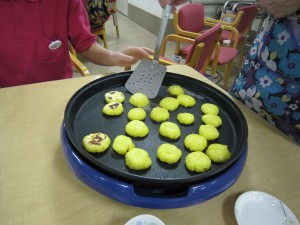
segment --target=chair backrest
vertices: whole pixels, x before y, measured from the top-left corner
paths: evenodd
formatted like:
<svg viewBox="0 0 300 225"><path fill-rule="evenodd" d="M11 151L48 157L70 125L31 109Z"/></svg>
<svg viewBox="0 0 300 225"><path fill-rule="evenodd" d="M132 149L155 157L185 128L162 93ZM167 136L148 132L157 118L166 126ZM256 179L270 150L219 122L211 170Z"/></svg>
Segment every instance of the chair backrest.
<svg viewBox="0 0 300 225"><path fill-rule="evenodd" d="M82 75L83 76L89 76L90 74L89 70L87 68L71 51L69 53L72 65L75 67L76 71Z"/></svg>
<svg viewBox="0 0 300 225"><path fill-rule="evenodd" d="M117 5L117 0L108 0L108 9L111 15L112 14L113 14L117 12L117 7L116 9Z"/></svg>
<svg viewBox="0 0 300 225"><path fill-rule="evenodd" d="M201 3L190 3L192 4L188 4L184 5L175 13L173 23L175 31L175 33L180 35L187 36L186 34L187 30L189 32L198 33L202 31L204 27L204 5Z"/></svg>
<svg viewBox="0 0 300 225"><path fill-rule="evenodd" d="M239 8L238 12L239 11L243 11L243 15L240 20L236 27L235 27L239 32L241 34L244 36L248 35L249 32L252 26L254 20L258 12L258 7L255 3L254 5L246 6Z"/></svg>
<svg viewBox="0 0 300 225"><path fill-rule="evenodd" d="M110 17L110 13L108 8L108 4L107 0L87 0L89 1L83 0L84 5L86 1L86 8L90 23L91 27L100 27L104 25L104 23L108 21Z"/></svg>
<svg viewBox="0 0 300 225"><path fill-rule="evenodd" d="M194 68L198 71L202 73L205 73L207 67L210 60L212 54L220 38L222 31L221 23L217 23L217 24L212 27L212 28L208 29L197 37L194 42L188 55L187 55L185 63L190 66ZM197 47L200 43L204 43L203 48L201 54L197 56L197 55L194 54ZM193 64L195 65L190 65Z"/></svg>

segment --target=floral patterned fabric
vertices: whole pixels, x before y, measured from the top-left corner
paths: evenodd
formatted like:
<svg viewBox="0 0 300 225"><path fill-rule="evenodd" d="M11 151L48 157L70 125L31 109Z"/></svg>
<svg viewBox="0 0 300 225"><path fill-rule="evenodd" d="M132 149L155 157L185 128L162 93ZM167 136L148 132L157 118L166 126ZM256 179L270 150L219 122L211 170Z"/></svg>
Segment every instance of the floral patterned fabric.
<svg viewBox="0 0 300 225"><path fill-rule="evenodd" d="M233 85L228 92L272 124L300 144L300 43L300 15L299 10L296 14L281 19L273 20L271 17L267 19L261 31L257 36L244 63L242 68Z"/></svg>

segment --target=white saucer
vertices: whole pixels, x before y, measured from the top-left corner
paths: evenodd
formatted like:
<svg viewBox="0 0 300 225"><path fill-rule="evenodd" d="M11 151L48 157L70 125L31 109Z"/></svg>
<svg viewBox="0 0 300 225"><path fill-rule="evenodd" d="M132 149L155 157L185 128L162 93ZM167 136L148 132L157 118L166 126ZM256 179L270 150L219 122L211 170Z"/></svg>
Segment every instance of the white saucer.
<svg viewBox="0 0 300 225"><path fill-rule="evenodd" d="M152 215L144 214L137 216L129 220L125 225L165 225L161 220L156 217Z"/></svg>
<svg viewBox="0 0 300 225"><path fill-rule="evenodd" d="M290 209L281 201L275 197L269 194L263 192L253 191L249 191L251 192L246 192L239 196L235 203L235 216L237 221L239 225L300 225L296 217Z"/></svg>

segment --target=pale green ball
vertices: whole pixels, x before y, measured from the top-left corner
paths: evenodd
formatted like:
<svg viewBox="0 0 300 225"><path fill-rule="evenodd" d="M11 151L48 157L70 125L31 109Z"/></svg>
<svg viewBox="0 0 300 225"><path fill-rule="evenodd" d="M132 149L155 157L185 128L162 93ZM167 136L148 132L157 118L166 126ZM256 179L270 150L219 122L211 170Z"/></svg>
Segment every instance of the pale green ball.
<svg viewBox="0 0 300 225"><path fill-rule="evenodd" d="M141 93L136 93L132 95L129 100L130 103L135 106L138 107L142 108L145 107L149 104L149 100L147 96L145 94Z"/></svg>
<svg viewBox="0 0 300 225"><path fill-rule="evenodd" d="M195 98L189 95L183 94L179 95L178 94L177 98L180 103L180 105L186 108L191 107L193 107L196 103L196 102Z"/></svg>
<svg viewBox="0 0 300 225"><path fill-rule="evenodd" d="M168 87L167 92L172 95L177 96L183 94L184 94L184 89L179 85L172 85Z"/></svg>
<svg viewBox="0 0 300 225"><path fill-rule="evenodd" d="M170 111L175 111L179 106L179 102L176 98L170 97L166 97L164 98L160 101L159 106L166 109Z"/></svg>
<svg viewBox="0 0 300 225"><path fill-rule="evenodd" d="M195 119L193 114L189 113L179 113L177 116L177 121L178 119L179 123L186 125L189 125L194 123Z"/></svg>
<svg viewBox="0 0 300 225"><path fill-rule="evenodd" d="M208 140L214 140L218 138L219 136L219 130L218 132L217 128L210 124L206 124L208 125L200 125L199 130L199 134L203 136Z"/></svg>
<svg viewBox="0 0 300 225"><path fill-rule="evenodd" d="M155 107L151 110L150 117L153 121L160 122L162 122L168 120L170 116L170 114L168 110L164 108L160 107Z"/></svg>
<svg viewBox="0 0 300 225"><path fill-rule="evenodd" d="M205 154L203 152L197 151L198 152L193 152L188 154L185 159L185 164L187 169L198 173L206 172L206 171L210 170L211 166L211 159Z"/></svg>
<svg viewBox="0 0 300 225"><path fill-rule="evenodd" d="M181 133L180 129L176 123L171 122L167 121L168 122L164 122L160 125L159 132L161 135L167 137L171 139L176 139L180 137Z"/></svg>
<svg viewBox="0 0 300 225"><path fill-rule="evenodd" d="M165 144L160 145L157 150L157 156L161 161L169 164L173 164L178 162L182 155L182 151L174 145L167 143L163 143Z"/></svg>
<svg viewBox="0 0 300 225"><path fill-rule="evenodd" d="M142 121L137 120L133 120L128 123L127 124L125 127L125 132L131 136L134 137L144 137L149 133L149 129L146 124Z"/></svg>
<svg viewBox="0 0 300 225"><path fill-rule="evenodd" d="M206 124L210 124L214 126L214 127L218 127L222 125L222 119L217 115L209 114L204 115L202 117L202 121Z"/></svg>
<svg viewBox="0 0 300 225"><path fill-rule="evenodd" d="M117 153L122 155L126 154L129 150L135 147L135 145L130 137L128 137L124 135L118 135L114 140L112 147Z"/></svg>
<svg viewBox="0 0 300 225"><path fill-rule="evenodd" d="M152 161L147 151L143 149L139 148L133 148L125 154L125 162L127 166L131 169L136 170L142 170L147 169L152 165Z"/></svg>
<svg viewBox="0 0 300 225"><path fill-rule="evenodd" d="M206 149L206 154L209 156L212 161L218 163L222 163L228 160L231 156L231 154L229 150L228 151L228 146L226 145L215 143L210 145L209 146L207 150Z"/></svg>
<svg viewBox="0 0 300 225"><path fill-rule="evenodd" d="M203 151L207 146L207 141L205 137L201 135L197 134L190 134L185 137L184 142L185 147L186 147L191 151Z"/></svg>
<svg viewBox="0 0 300 225"><path fill-rule="evenodd" d="M146 113L144 109L140 108L133 108L129 110L128 115L128 119L131 120L144 120L146 117Z"/></svg>
<svg viewBox="0 0 300 225"><path fill-rule="evenodd" d="M201 106L201 111L205 114L209 114L218 115L219 113L219 109L217 105L210 103L206 103Z"/></svg>

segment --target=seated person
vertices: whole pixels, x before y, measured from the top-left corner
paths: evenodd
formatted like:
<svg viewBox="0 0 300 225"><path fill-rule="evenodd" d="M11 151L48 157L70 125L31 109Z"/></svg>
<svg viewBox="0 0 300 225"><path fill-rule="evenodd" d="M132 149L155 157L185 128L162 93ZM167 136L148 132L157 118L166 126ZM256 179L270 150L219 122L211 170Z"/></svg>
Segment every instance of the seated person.
<svg viewBox="0 0 300 225"><path fill-rule="evenodd" d="M124 67L132 65L154 52L146 48L129 47L119 52L111 51L104 48L96 42L96 36L90 33L90 26L86 11L82 0L63 1L59 0L44 1L38 0L23 0L21 1L0 1L0 8L5 9L0 15L0 25L1 29L0 38L0 87L5 87L62 79L72 77L72 66L69 54L69 41L74 49L86 59L96 64L106 66L119 66Z"/></svg>
<svg viewBox="0 0 300 225"><path fill-rule="evenodd" d="M105 22L109 20L110 16L109 10L108 7L108 1L106 0L82 0L86 8L91 27L102 27Z"/></svg>
<svg viewBox="0 0 300 225"><path fill-rule="evenodd" d="M235 97L272 124L300 144L300 53L300 0L281 1L261 0L257 2L268 11L270 15L267 19L261 31L256 38L239 74L229 92Z"/></svg>

